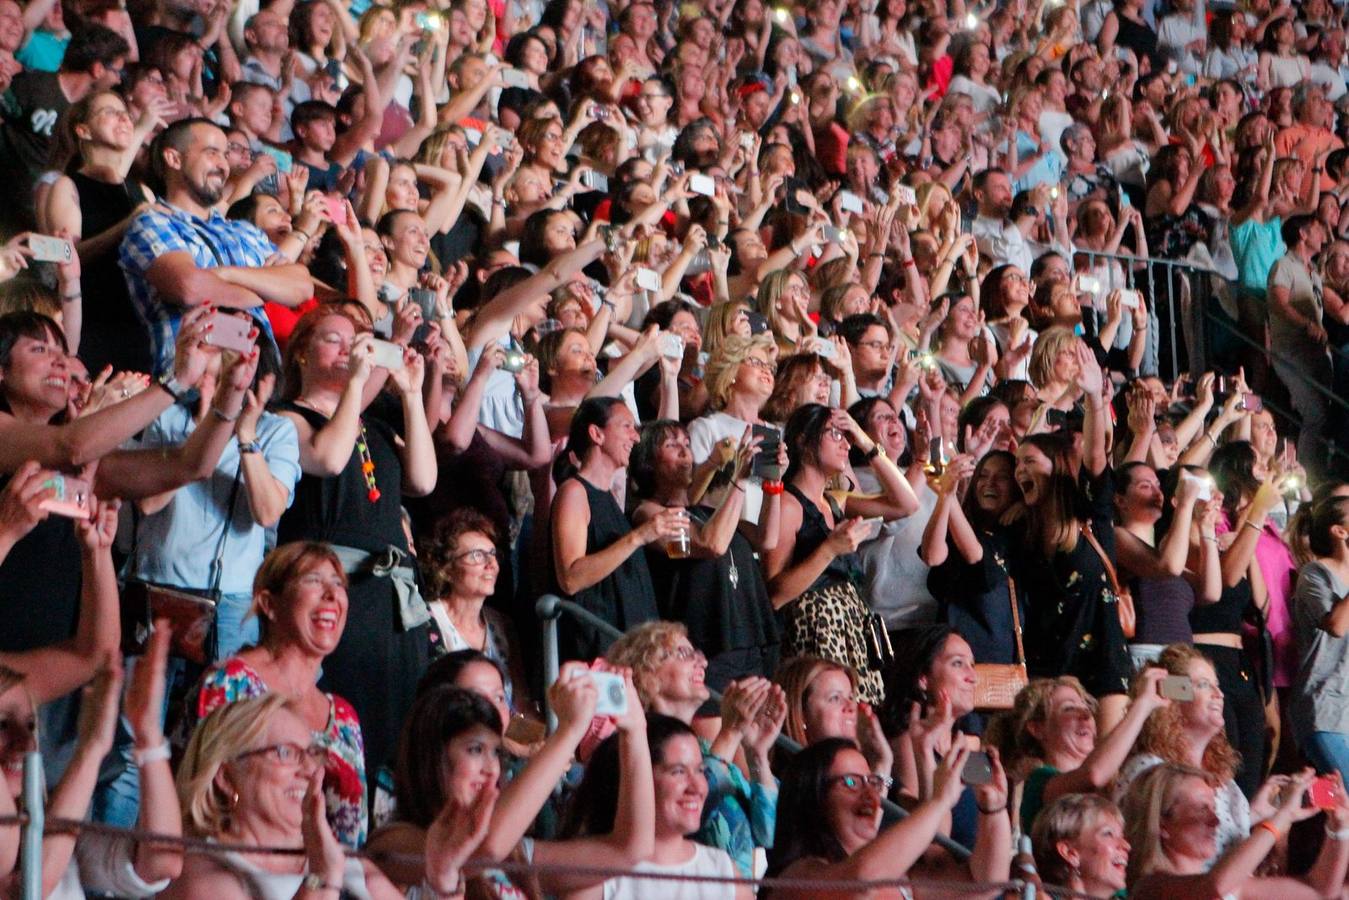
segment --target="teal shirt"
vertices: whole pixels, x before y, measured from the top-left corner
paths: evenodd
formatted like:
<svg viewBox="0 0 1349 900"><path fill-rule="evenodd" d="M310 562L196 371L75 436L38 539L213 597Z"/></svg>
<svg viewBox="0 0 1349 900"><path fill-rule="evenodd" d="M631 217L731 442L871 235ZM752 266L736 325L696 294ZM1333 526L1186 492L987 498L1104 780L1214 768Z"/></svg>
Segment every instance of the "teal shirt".
<svg viewBox="0 0 1349 900"><path fill-rule="evenodd" d="M40 29L34 31L24 45L16 54L16 58L26 69L50 72L58 71L71 38L70 34L60 35Z"/></svg>
<svg viewBox="0 0 1349 900"><path fill-rule="evenodd" d="M701 828L694 836L694 841L724 850L732 857L741 876L753 878L753 856L756 847L771 848L775 831L778 790L776 781L770 786L748 781L738 767L710 754L710 743L699 738L709 791L704 807Z"/></svg>
<svg viewBox="0 0 1349 900"><path fill-rule="evenodd" d="M1265 298L1268 275L1275 262L1287 251L1280 234L1282 222L1279 216L1264 222L1248 219L1230 229L1229 238L1238 272L1238 280L1243 290L1259 298Z"/></svg>
<svg viewBox="0 0 1349 900"><path fill-rule="evenodd" d="M1044 791L1049 780L1061 773L1055 768L1048 765L1042 765L1031 772L1025 780L1020 808L1020 826L1022 834L1030 834L1035 820L1044 807Z"/></svg>

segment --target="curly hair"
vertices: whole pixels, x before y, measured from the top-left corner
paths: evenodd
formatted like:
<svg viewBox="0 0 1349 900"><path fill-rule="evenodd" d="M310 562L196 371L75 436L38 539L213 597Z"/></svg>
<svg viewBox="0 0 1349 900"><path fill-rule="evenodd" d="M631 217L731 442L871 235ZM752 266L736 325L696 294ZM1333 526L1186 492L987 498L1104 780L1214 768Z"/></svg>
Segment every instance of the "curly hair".
<svg viewBox="0 0 1349 900"><path fill-rule="evenodd" d="M801 655L783 661L774 674L773 681L782 688L786 696L788 710L782 733L804 746L810 742L807 735L805 711L812 686L818 677L826 672L839 671L846 675L855 693L859 684L858 674L852 667L811 655Z"/></svg>
<svg viewBox="0 0 1349 900"><path fill-rule="evenodd" d="M654 621L630 629L605 652L605 659L614 665L632 669L634 685L644 708L649 708L659 690L655 669L681 638L688 638L687 628L682 622Z"/></svg>
<svg viewBox="0 0 1349 900"><path fill-rule="evenodd" d="M419 543L419 559L428 598L440 598L450 593L452 588L451 575L454 557L458 554L461 539L469 533L480 533L496 546L498 538L496 528L492 521L477 510L470 507L464 507L455 510L438 523L429 537L424 537Z"/></svg>
<svg viewBox="0 0 1349 900"><path fill-rule="evenodd" d="M1024 774L1045 759L1046 751L1039 739L1034 736L1028 726L1033 723L1043 724L1048 722L1053 694L1061 687L1071 688L1079 694L1094 716L1098 703L1075 676L1061 676L1054 678L1038 678L1031 681L1016 696L1012 709L998 715L990 724L985 736L988 743L997 747L1008 771Z"/></svg>
<svg viewBox="0 0 1349 900"><path fill-rule="evenodd" d="M776 347L773 338L767 333L744 338L736 334L727 334L722 340L717 353L712 356L706 367L704 382L707 388L712 410L723 410L728 403L730 395L739 367L754 350L763 350L772 360Z"/></svg>
<svg viewBox="0 0 1349 900"><path fill-rule="evenodd" d="M1168 706L1153 711L1144 724L1134 747L1136 753L1153 754L1178 765L1186 759L1189 741L1184 732L1179 704L1173 703ZM1220 730L1208 742L1202 758L1202 769L1219 781L1230 781L1240 766L1241 756L1228 742L1225 732ZM1212 663L1210 659L1191 644L1172 644L1164 649L1155 664L1173 675L1189 676L1192 665L1196 662ZM1132 684L1131 695L1136 696L1143 682L1141 671Z"/></svg>

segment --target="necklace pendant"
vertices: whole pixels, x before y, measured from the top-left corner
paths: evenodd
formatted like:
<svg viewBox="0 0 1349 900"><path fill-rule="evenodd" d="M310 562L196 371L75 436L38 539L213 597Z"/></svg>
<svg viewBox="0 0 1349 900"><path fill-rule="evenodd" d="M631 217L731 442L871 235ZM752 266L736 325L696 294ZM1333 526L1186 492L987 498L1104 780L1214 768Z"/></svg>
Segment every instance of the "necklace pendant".
<svg viewBox="0 0 1349 900"><path fill-rule="evenodd" d="M733 590L737 590L738 586L739 576L737 567L733 557L730 559L730 565L728 575L728 579Z"/></svg>
<svg viewBox="0 0 1349 900"><path fill-rule="evenodd" d="M373 503L378 501L381 495L380 491L376 488L371 487L368 492L368 500Z"/></svg>

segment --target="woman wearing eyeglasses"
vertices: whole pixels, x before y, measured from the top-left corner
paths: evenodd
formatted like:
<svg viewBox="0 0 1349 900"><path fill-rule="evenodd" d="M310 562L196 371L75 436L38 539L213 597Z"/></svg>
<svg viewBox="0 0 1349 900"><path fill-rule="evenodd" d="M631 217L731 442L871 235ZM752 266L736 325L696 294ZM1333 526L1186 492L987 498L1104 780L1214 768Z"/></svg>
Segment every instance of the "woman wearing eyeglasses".
<svg viewBox="0 0 1349 900"><path fill-rule="evenodd" d="M322 792L331 828L342 843L355 848L364 842L368 818L363 738L357 713L343 697L321 691L316 684L325 659L336 648L346 627L348 605L347 579L338 557L327 545L314 542L295 542L279 546L267 556L254 579L253 613L260 620L260 644L243 650L209 670L203 678L190 713L193 719L203 719L220 707L241 700L280 693L311 732L305 743L322 748Z"/></svg>
<svg viewBox="0 0 1349 900"><path fill-rule="evenodd" d="M303 854L218 852L188 854L180 877L158 896L169 898L209 897L230 900L257 898L320 900L339 896L381 899L403 896L370 861L346 855L325 819L321 785L326 748L314 740L301 704L275 693L219 707L200 724L188 745L177 776L178 796L188 834L219 843L303 849ZM462 864L479 848L493 813L497 792L491 783L477 797L462 801L452 797L427 831L419 897L451 897L463 894Z"/></svg>
<svg viewBox="0 0 1349 900"><path fill-rule="evenodd" d="M515 689L528 689L518 643L507 618L496 609L485 607L484 601L494 593L501 566L497 548L496 530L491 521L474 509L462 508L452 513L438 525L428 541L420 542L420 559L428 596L435 598L428 603L436 627L430 634L432 658L467 649L480 651L510 673L505 685L507 703L513 705Z"/></svg>
<svg viewBox="0 0 1349 900"><path fill-rule="evenodd" d="M890 778L871 773L867 760L850 740L832 737L809 746L793 759L783 774L779 802L778 828L769 857L769 876L825 881L903 879L928 848L964 790L960 776L971 750L962 742L945 757L934 773L931 794L901 821L881 831L882 801L890 786ZM979 806L991 812L980 817L980 834L969 865L977 880L1005 881L1009 874L1010 824L1006 814L1007 791L1005 777L997 777L976 789ZM856 890L823 891L813 887L808 895L815 898L855 897ZM773 889L767 896L802 896L801 892ZM988 840L994 829L1002 832L1003 840ZM912 898L907 888L901 888L898 896Z"/></svg>

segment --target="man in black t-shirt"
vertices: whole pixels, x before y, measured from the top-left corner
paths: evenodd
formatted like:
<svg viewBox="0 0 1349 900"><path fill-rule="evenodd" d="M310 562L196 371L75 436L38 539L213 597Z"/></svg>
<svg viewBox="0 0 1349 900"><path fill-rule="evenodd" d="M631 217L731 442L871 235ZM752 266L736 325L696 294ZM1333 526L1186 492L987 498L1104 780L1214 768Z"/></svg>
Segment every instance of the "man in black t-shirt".
<svg viewBox="0 0 1349 900"><path fill-rule="evenodd" d="M0 180L0 192L5 226L11 229L32 227L33 188L38 176L49 167L54 128L62 113L71 105L92 92L111 89L119 82L129 49L125 40L110 29L91 23L77 31L72 38L58 73L29 71L16 76L0 100L0 162L9 177Z"/></svg>

